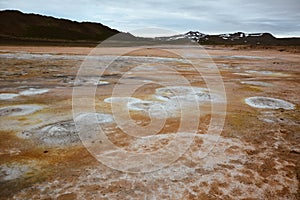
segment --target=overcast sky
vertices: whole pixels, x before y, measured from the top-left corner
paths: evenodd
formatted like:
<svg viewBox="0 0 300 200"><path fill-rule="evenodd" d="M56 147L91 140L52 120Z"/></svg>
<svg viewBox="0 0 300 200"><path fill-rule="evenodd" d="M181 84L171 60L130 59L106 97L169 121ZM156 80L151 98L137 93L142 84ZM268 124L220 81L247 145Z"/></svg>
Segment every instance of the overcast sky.
<svg viewBox="0 0 300 200"><path fill-rule="evenodd" d="M295 36L300 37L300 0L188 0L134 0L120 0L116 1L110 0L0 0L0 6L1 10L8 9L16 9L28 13L35 13L63 18L79 21L88 21L99 22L110 27L126 32L130 32L135 29L154 27L166 29L181 33L191 30L199 31L205 33L226 33L238 31L249 32L270 32L275 35L280 37L285 36Z"/></svg>

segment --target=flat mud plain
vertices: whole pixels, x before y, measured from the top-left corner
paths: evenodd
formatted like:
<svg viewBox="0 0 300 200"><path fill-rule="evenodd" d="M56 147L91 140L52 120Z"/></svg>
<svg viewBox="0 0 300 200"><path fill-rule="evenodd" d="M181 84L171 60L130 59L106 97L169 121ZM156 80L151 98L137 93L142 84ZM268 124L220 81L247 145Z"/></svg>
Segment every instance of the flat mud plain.
<svg viewBox="0 0 300 200"><path fill-rule="evenodd" d="M202 150L213 144L214 139L207 132L211 117L209 101L214 97L206 92L204 79L188 65L166 50L146 49L132 52L126 55L126 62L120 61L103 75L100 81L96 83L97 88L95 102L98 119L103 126L108 138L116 145L128 151L137 152L152 152L169 143L177 132L180 121L180 114L171 100L174 96L165 88L152 82L161 82L169 78L166 75L162 76L157 66L162 63L175 69L196 88L201 106L201 114L199 118L199 126L193 143L185 154L167 167L150 173L126 173L110 168L96 160L83 145L77 133L72 114L72 93L77 73L85 57L93 48L67 47L32 47L2 46L0 54L1 59L0 68L0 120L1 124L0 141L0 199L224 199L299 199L300 161L300 54L269 49L253 49L243 50L221 47L207 47L207 51L217 66L223 79L227 98L227 109L224 127L213 149L203 158L199 156ZM150 123L147 113L150 105L156 104L167 109L162 116L159 112L154 112L154 117L159 119L163 117L167 118L164 127L152 136L141 138L134 138L123 133L114 120L109 103L119 100L110 96L116 84L131 84L131 80L139 80L146 84L129 99L128 108L132 117L139 127L143 127ZM118 83L119 78L133 65L140 64L145 60L152 62L142 67L138 73L133 73ZM103 48L99 56L104 59L119 52L118 48ZM187 89L178 85L176 88L183 98L189 96ZM152 71L151 76L143 76L143 70ZM88 81L83 79L76 84L84 83Z"/></svg>

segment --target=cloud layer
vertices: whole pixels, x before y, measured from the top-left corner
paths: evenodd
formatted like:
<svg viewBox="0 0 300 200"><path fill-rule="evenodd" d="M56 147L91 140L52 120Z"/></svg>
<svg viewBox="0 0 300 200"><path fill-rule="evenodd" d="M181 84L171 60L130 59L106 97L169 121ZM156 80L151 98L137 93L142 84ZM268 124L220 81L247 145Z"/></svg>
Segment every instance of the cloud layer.
<svg viewBox="0 0 300 200"><path fill-rule="evenodd" d="M135 29L150 27L157 27L165 29L169 29L178 32L185 32L191 30L196 30L206 33L223 33L239 31L250 32L270 32L277 36L300 36L300 5L299 0L250 0L213 0L207 1L193 0L195 1L169 0L162 1L154 0L149 0L137 1L129 0L125 1L89 0L49 0L45 1L35 0L28 0L24 1L16 0L0 0L0 9L16 9L25 12L29 12L53 16L61 18L66 18L79 21L90 21L99 22L119 30L129 32Z"/></svg>

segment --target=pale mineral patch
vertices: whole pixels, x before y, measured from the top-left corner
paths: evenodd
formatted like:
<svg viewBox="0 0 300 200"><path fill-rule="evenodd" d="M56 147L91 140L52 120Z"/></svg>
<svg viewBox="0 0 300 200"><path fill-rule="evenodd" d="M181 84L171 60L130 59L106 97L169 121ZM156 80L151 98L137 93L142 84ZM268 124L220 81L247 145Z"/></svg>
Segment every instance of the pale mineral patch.
<svg viewBox="0 0 300 200"><path fill-rule="evenodd" d="M31 165L26 165L18 163L9 163L1 165L0 166L0 182L4 181L8 181L16 179L21 177L33 169L29 166Z"/></svg>
<svg viewBox="0 0 300 200"><path fill-rule="evenodd" d="M73 121L66 121L64 122L60 122L53 124L47 125L43 127L28 130L18 134L20 138L33 140L39 144L58 145L68 145L72 144L77 143L80 141L75 125Z"/></svg>
<svg viewBox="0 0 300 200"><path fill-rule="evenodd" d="M300 121L298 120L292 119L291 117L282 115L282 113L277 111L277 110L271 110L260 112L259 116L258 114L258 119L267 123L285 124L288 125L299 125L300 123Z"/></svg>
<svg viewBox="0 0 300 200"><path fill-rule="evenodd" d="M126 102L130 103L139 102L142 100L137 98L131 97L110 97L103 100L105 101L103 102L108 103L122 103Z"/></svg>
<svg viewBox="0 0 300 200"><path fill-rule="evenodd" d="M111 83L107 81L100 81L96 84L99 85L109 85Z"/></svg>
<svg viewBox="0 0 300 200"><path fill-rule="evenodd" d="M250 85L259 86L270 87L274 85L271 84L266 82L258 81L241 81L241 84L245 84Z"/></svg>
<svg viewBox="0 0 300 200"><path fill-rule="evenodd" d="M237 72L232 74L243 76L250 76L250 74L246 73L241 73Z"/></svg>
<svg viewBox="0 0 300 200"><path fill-rule="evenodd" d="M290 75L279 72L265 71L263 71L251 70L247 70L244 72L257 75L272 76L288 76Z"/></svg>
<svg viewBox="0 0 300 200"><path fill-rule="evenodd" d="M28 96L42 94L46 93L50 90L48 89L42 89L30 88L27 90L25 90L21 92L20 91L20 95Z"/></svg>
<svg viewBox="0 0 300 200"><path fill-rule="evenodd" d="M258 108L275 109L279 109L281 108L287 110L291 110L295 108L295 105L289 102L279 99L267 97L262 97L258 96L256 97L250 97L245 99L245 103L252 107Z"/></svg>
<svg viewBox="0 0 300 200"><path fill-rule="evenodd" d="M65 121L59 122L41 127L36 128L29 130L24 131L16 135L20 137L20 138L32 140L39 144L46 145L62 146L67 145L72 145L80 143L79 133L77 129L73 120L68 120L70 121ZM92 123L95 116L97 120L97 123L102 124L108 124L113 122L113 118L111 114L93 113L84 113L76 116L76 122L88 124L91 128L96 125Z"/></svg>
<svg viewBox="0 0 300 200"><path fill-rule="evenodd" d="M176 111L180 108L178 103L174 101L166 102L158 101L144 100L136 98L130 97L112 97L104 99L104 102L108 103L112 103L112 102L120 105L125 104L123 105L127 106L128 110L135 111L139 111L144 113L142 114L147 114L148 116L151 112L151 116L159 118L163 118L167 117L174 116L176 115Z"/></svg>
<svg viewBox="0 0 300 200"><path fill-rule="evenodd" d="M97 113L82 113L75 117L75 120L87 122L87 123L92 121L92 120L95 116L97 120L97 123L110 123L114 121L113 116L109 114Z"/></svg>
<svg viewBox="0 0 300 200"><path fill-rule="evenodd" d="M172 86L168 87L160 88L156 89L155 97L160 100L167 101L189 101L199 103L205 102L216 101L218 100L218 96L215 94L210 93L208 89L204 88L188 86Z"/></svg>
<svg viewBox="0 0 300 200"><path fill-rule="evenodd" d="M31 104L33 105L21 105L9 106L0 108L0 116L19 116L28 115L38 111L42 109L42 106Z"/></svg>
<svg viewBox="0 0 300 200"><path fill-rule="evenodd" d="M17 97L18 95L19 97L19 94L9 93L3 93L1 94L0 95L0 100L9 100Z"/></svg>

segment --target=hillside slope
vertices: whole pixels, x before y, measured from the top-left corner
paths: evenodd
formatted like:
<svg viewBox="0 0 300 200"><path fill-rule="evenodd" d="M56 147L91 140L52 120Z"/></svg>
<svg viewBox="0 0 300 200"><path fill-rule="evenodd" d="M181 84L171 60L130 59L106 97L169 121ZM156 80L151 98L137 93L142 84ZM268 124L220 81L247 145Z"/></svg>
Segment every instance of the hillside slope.
<svg viewBox="0 0 300 200"><path fill-rule="evenodd" d="M120 32L110 28L99 23L83 22L77 22L69 20L63 19L59 19L52 17L45 16L34 14L25 14L19 11L8 10L4 11L0 11L0 43L19 42L65 42L80 42L78 43L92 42L92 43L104 40L109 37Z"/></svg>

